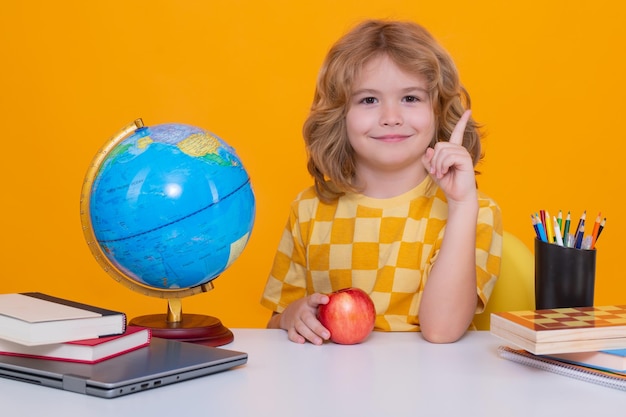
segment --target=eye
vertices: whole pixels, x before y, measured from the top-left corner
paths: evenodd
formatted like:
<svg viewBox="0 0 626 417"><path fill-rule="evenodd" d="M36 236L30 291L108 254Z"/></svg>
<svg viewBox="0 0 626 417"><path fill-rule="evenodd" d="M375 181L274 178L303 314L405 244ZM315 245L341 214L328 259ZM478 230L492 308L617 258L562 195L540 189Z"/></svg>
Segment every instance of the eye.
<svg viewBox="0 0 626 417"><path fill-rule="evenodd" d="M403 99L403 101L410 103L416 103L421 101L421 99L419 97L415 96L405 96Z"/></svg>
<svg viewBox="0 0 626 417"><path fill-rule="evenodd" d="M365 104L373 104L377 103L377 99L374 97L364 97L358 102Z"/></svg>

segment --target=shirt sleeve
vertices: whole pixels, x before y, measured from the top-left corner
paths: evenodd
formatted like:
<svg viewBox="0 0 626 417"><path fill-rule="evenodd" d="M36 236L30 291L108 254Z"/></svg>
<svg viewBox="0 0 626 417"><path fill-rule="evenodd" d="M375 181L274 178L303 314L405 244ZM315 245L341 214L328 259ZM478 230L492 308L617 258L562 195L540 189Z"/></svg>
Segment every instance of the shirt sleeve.
<svg viewBox="0 0 626 417"><path fill-rule="evenodd" d="M306 269L305 248L303 243L301 226L296 205L292 207L289 218L283 232L261 300L261 304L275 312L281 313L292 302L306 296Z"/></svg>
<svg viewBox="0 0 626 417"><path fill-rule="evenodd" d="M476 246L476 268L477 290L479 299L476 311L477 314L482 312L487 304L497 280L500 272L500 268L502 252L502 220L500 208L495 202L486 196L482 196L479 200L479 212L477 225Z"/></svg>

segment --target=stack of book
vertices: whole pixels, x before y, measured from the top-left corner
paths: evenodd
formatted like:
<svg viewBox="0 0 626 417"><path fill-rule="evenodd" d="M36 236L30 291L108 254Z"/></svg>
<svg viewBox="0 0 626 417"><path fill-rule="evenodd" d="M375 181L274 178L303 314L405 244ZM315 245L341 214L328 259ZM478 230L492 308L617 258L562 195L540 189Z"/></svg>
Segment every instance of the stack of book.
<svg viewBox="0 0 626 417"><path fill-rule="evenodd" d="M26 293L0 294L0 355L9 355L87 363L96 363L149 345L151 337L150 329L126 325L126 314L35 292Z"/></svg>
<svg viewBox="0 0 626 417"><path fill-rule="evenodd" d="M567 376L626 391L626 305L601 306L523 311L515 311L491 313L491 333L516 346L500 346L498 352L501 357L526 365Z"/></svg>

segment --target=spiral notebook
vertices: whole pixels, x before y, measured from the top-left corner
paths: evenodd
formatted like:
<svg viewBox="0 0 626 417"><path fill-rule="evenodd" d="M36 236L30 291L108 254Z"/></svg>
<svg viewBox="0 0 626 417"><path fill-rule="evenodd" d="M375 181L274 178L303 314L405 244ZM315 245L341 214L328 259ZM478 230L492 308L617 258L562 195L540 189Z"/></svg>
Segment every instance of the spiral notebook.
<svg viewBox="0 0 626 417"><path fill-rule="evenodd" d="M546 357L535 355L524 350L516 349L506 346L499 346L498 353L500 357L525 365L573 378L604 386L624 391L626 391L626 374L610 372L597 369L564 362Z"/></svg>

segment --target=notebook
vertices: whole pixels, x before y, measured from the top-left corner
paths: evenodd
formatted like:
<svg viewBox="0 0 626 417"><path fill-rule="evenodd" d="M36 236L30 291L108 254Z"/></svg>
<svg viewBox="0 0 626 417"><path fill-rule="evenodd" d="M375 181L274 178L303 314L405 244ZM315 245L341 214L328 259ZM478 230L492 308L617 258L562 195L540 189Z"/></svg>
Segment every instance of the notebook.
<svg viewBox="0 0 626 417"><path fill-rule="evenodd" d="M626 373L611 372L561 361L546 356L536 355L522 349L516 349L506 346L498 346L498 353L500 357L528 366L555 373L561 375L608 387L626 391Z"/></svg>
<svg viewBox="0 0 626 417"><path fill-rule="evenodd" d="M0 356L0 376L7 378L104 398L113 398L199 377L226 370L247 363L247 353L172 340L153 337L149 346L94 364L78 363L10 356Z"/></svg>

